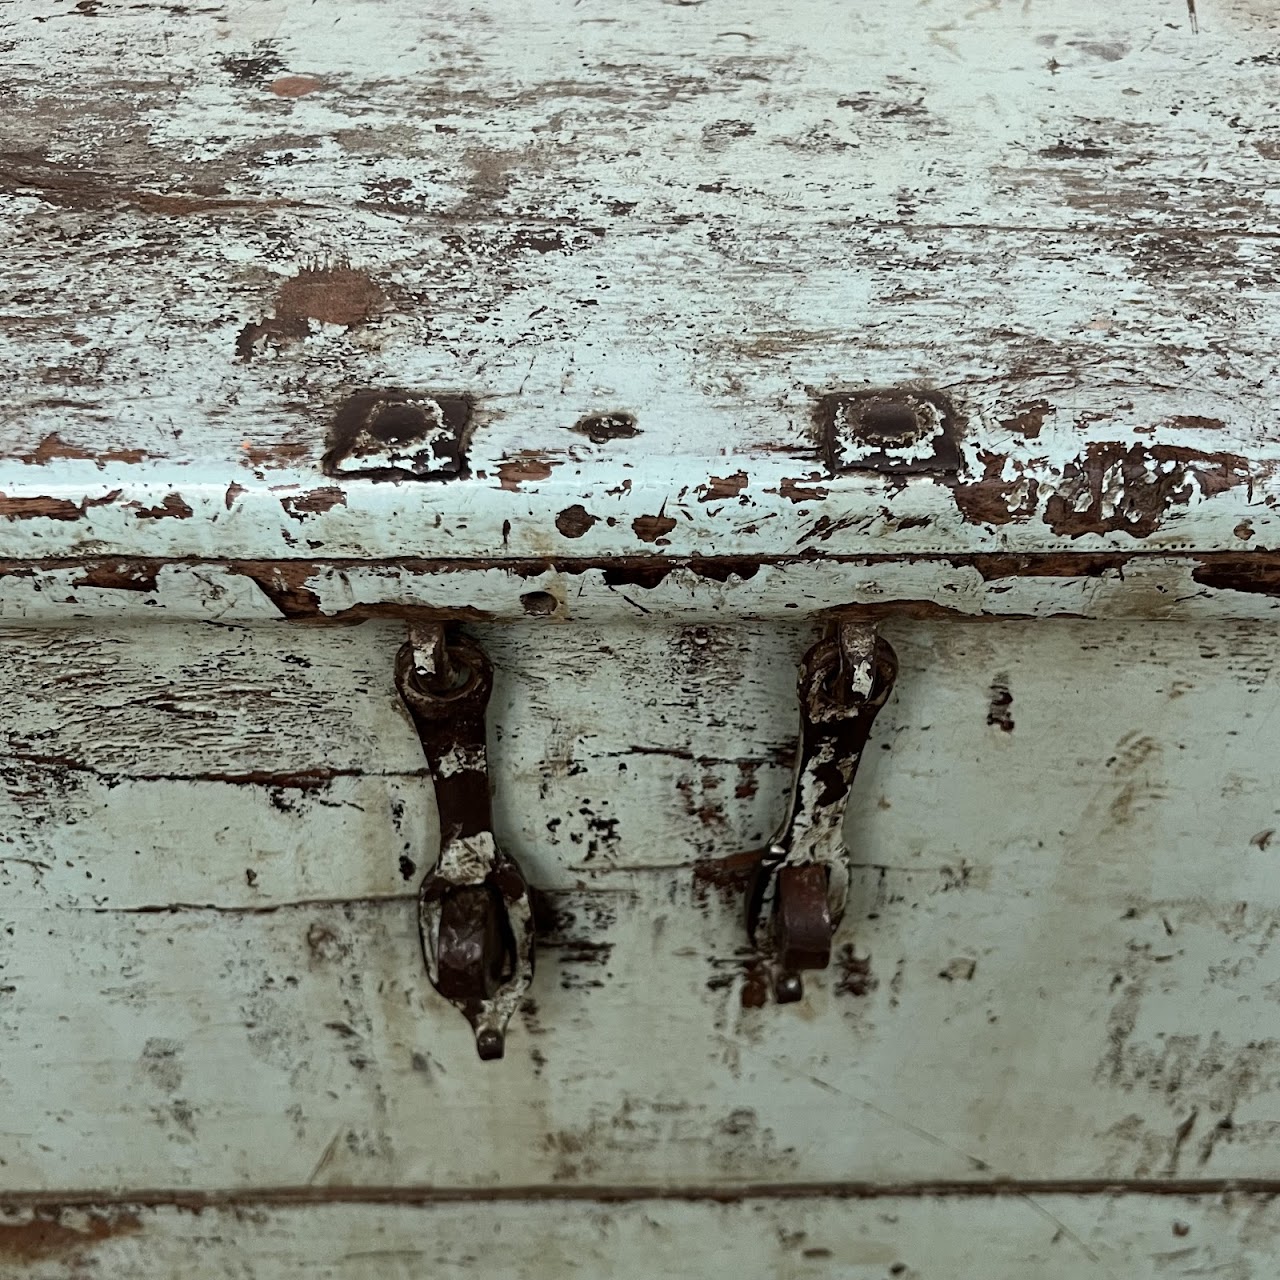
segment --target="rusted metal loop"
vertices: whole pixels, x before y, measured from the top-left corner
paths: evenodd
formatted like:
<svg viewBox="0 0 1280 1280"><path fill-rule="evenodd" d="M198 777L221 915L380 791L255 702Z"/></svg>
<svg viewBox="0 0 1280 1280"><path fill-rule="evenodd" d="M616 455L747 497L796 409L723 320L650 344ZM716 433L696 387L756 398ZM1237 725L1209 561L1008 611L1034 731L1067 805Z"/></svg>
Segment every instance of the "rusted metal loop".
<svg viewBox="0 0 1280 1280"><path fill-rule="evenodd" d="M833 926L828 900L828 870L820 864L811 863L797 866L783 866L778 873L777 900L775 923L779 964L786 971L826 968L830 960Z"/></svg>
<svg viewBox="0 0 1280 1280"><path fill-rule="evenodd" d="M778 972L774 993L780 1002L796 1001L804 995L800 971L828 966L834 931L843 916L849 883L849 863L842 826L848 795L877 714L891 696L899 667L893 648L870 627L841 621L806 653L800 665L797 691L801 714L800 746L789 814L775 839L763 853L747 899L747 928L754 943L774 959Z"/></svg>
<svg viewBox="0 0 1280 1280"><path fill-rule="evenodd" d="M418 715L433 719L455 715L467 705L474 704L483 710L492 692L493 676L492 665L479 645L462 635L452 636L441 651L444 661L443 669L435 679L425 676L416 660L419 650L412 639L406 642L397 653L395 671L397 687L402 697Z"/></svg>
<svg viewBox="0 0 1280 1280"><path fill-rule="evenodd" d="M447 881L432 872L424 879L419 898L419 927L424 959L433 987L464 1014L473 1029L478 1056L485 1061L504 1057L506 1027L532 979L534 968L534 925L531 894L516 862L495 848L493 868L481 883L461 885Z"/></svg>
<svg viewBox="0 0 1280 1280"><path fill-rule="evenodd" d="M493 686L493 668L479 644L463 635L447 634L441 625L417 627L395 657L396 686L418 731L434 785L441 835L439 856L422 881L419 894L419 934L428 977L438 992L458 1008L471 1024L481 1059L499 1058L504 1054L506 1028L533 976L534 928L530 891L517 863L499 848L493 835L485 712Z"/></svg>
<svg viewBox="0 0 1280 1280"><path fill-rule="evenodd" d="M891 694L898 672L897 655L887 641L873 633L873 641L869 645L858 635L869 630L842 622L825 638L810 649L802 663L798 680L798 690L802 708L811 721L848 718L870 708L879 709Z"/></svg>
<svg viewBox="0 0 1280 1280"><path fill-rule="evenodd" d="M491 997L506 979L510 978L513 947L509 941L505 905L487 884L450 887L440 898L440 913L436 944L436 989L450 1001L484 1000Z"/></svg>

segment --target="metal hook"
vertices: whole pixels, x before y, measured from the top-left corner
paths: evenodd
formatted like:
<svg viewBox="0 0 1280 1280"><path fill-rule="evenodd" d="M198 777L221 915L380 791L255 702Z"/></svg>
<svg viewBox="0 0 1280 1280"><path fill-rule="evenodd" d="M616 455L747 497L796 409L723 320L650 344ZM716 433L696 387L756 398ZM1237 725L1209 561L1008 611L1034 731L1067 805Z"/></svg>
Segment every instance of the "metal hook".
<svg viewBox="0 0 1280 1280"><path fill-rule="evenodd" d="M826 968L830 961L832 938L844 911L850 879L848 853L843 840L843 820L848 795L876 716L892 692L897 672L896 654L874 627L842 622L807 652L801 664L798 685L802 730L790 811L777 837L764 853L748 903L748 931L756 947L773 956L777 967L775 994L780 1003L799 1000L803 995L802 970Z"/></svg>
<svg viewBox="0 0 1280 1280"><path fill-rule="evenodd" d="M462 636L448 637L442 624L415 627L395 658L396 687L416 726L434 782L441 829L441 854L422 882L419 895L419 928L428 977L438 992L462 1011L472 1026L479 1056L486 1060L503 1057L506 1028L533 976L534 928L530 891L518 864L498 847L493 834L486 743L486 710L492 688L492 665L478 644Z"/></svg>

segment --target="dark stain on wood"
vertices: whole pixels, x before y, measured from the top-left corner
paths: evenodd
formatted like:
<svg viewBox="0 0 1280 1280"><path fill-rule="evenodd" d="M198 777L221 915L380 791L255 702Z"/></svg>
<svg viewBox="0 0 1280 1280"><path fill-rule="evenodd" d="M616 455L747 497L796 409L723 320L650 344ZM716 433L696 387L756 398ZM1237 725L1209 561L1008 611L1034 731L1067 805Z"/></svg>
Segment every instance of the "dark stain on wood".
<svg viewBox="0 0 1280 1280"><path fill-rule="evenodd" d="M228 511L231 510L237 497L248 490L244 487L233 481L227 488L225 496L225 506Z"/></svg>
<svg viewBox="0 0 1280 1280"><path fill-rule="evenodd" d="M554 466L560 465L560 461L546 458L543 454L533 451L525 451L504 458L496 468L500 489L516 492L524 482L538 482L550 478Z"/></svg>
<svg viewBox="0 0 1280 1280"><path fill-rule="evenodd" d="M268 89L274 95L287 98L298 98L324 88L324 81L314 77L302 75L279 76L269 84Z"/></svg>
<svg viewBox="0 0 1280 1280"><path fill-rule="evenodd" d="M19 520L43 518L64 521L73 521L83 518L89 508L108 505L120 496L121 490L117 489L98 499L85 498L78 504L68 499L48 496L10 497L0 492L0 515L10 520Z"/></svg>
<svg viewBox="0 0 1280 1280"><path fill-rule="evenodd" d="M1110 155L1110 149L1107 143L1088 137L1073 141L1059 139L1055 145L1040 150L1038 154L1043 158L1055 160L1090 159L1104 158Z"/></svg>
<svg viewBox="0 0 1280 1280"><path fill-rule="evenodd" d="M1280 557L1258 552L1223 553L1202 557L1191 573L1196 583L1218 590L1224 589L1270 596L1280 596Z"/></svg>
<svg viewBox="0 0 1280 1280"><path fill-rule="evenodd" d="M386 296L381 287L366 273L346 265L304 269L282 283L278 291L272 316L257 322L250 322L241 330L236 343L236 354L243 361L249 361L262 344L280 347L305 338L311 334L310 321L353 328L368 321L385 304Z"/></svg>
<svg viewBox="0 0 1280 1280"><path fill-rule="evenodd" d="M279 55L277 47L273 41L264 40L255 42L249 51L242 53L222 55L219 59L219 64L225 72L238 82L248 85L257 85L286 70L286 66Z"/></svg>
<svg viewBox="0 0 1280 1280"><path fill-rule="evenodd" d="M256 468L271 466L287 466L308 462L315 451L314 442L307 440L280 440L265 446L258 446L247 440L241 446L241 452L245 463Z"/></svg>
<svg viewBox="0 0 1280 1280"><path fill-rule="evenodd" d="M1220 419L1197 415L1176 415L1166 420L1168 426L1175 428L1218 431L1226 429L1226 423Z"/></svg>
<svg viewBox="0 0 1280 1280"><path fill-rule="evenodd" d="M1043 554L980 554L954 561L957 565L972 564L984 581L996 581L1008 578L1058 577L1063 578L1098 578L1110 573L1121 573L1134 557L1127 553L1047 553Z"/></svg>
<svg viewBox="0 0 1280 1280"><path fill-rule="evenodd" d="M121 199L126 203L142 211L166 215L183 215L241 209L263 210L274 208L296 207L300 202L288 199L250 199L227 197L209 197L187 194L140 192L121 193Z"/></svg>
<svg viewBox="0 0 1280 1280"><path fill-rule="evenodd" d="M761 568L760 560L747 557L702 557L694 556L687 562L687 566L692 572L705 579L724 583L734 576L743 582L754 578Z"/></svg>
<svg viewBox="0 0 1280 1280"><path fill-rule="evenodd" d="M757 850L719 858L697 861L692 868L694 896L696 903L706 903L713 894L723 904L730 907L745 903L747 895L757 875L764 856L763 851Z"/></svg>
<svg viewBox="0 0 1280 1280"><path fill-rule="evenodd" d="M276 301L276 313L278 317L312 319L321 323L351 327L364 323L375 314L385 301L385 295L381 287L365 272L346 265L301 270L281 285Z"/></svg>
<svg viewBox="0 0 1280 1280"><path fill-rule="evenodd" d="M103 561L89 566L83 575L73 583L74 588L90 587L103 589L122 590L147 593L157 590L158 569L126 561L114 562Z"/></svg>
<svg viewBox="0 0 1280 1280"><path fill-rule="evenodd" d="M591 514L580 504L576 504L559 512L555 520L556 527L562 536L571 539L581 538L597 523L599 518Z"/></svg>
<svg viewBox="0 0 1280 1280"><path fill-rule="evenodd" d="M270 346L279 349L293 342L301 341L310 335L311 329L307 321L300 318L269 317L261 321L247 323L238 334L235 345L235 355L243 362L249 362L261 347Z"/></svg>
<svg viewBox="0 0 1280 1280"><path fill-rule="evenodd" d="M542 590L521 595L521 605L525 614L530 616L545 617L554 616L559 609L560 603L556 596Z"/></svg>
<svg viewBox="0 0 1280 1280"><path fill-rule="evenodd" d="M642 542L660 545L665 545L664 541L666 537L676 526L677 521L673 517L665 516L665 508L656 515L646 515L635 518L631 525L637 538Z"/></svg>
<svg viewBox="0 0 1280 1280"><path fill-rule="evenodd" d="M781 481L778 491L779 495L796 504L808 501L821 501L827 497L829 490L825 487L808 483L800 479L788 477ZM821 478L816 475L812 475L806 479L810 481Z"/></svg>
<svg viewBox="0 0 1280 1280"><path fill-rule="evenodd" d="M1064 466L1062 480L1045 505L1044 522L1056 535L1073 537L1122 531L1135 538L1145 538L1157 530L1171 507L1188 503L1196 490L1206 498L1236 487L1250 487L1251 478L1245 458L1227 453L1211 454L1171 445L1127 446L1117 443L1091 443L1082 456Z"/></svg>
<svg viewBox="0 0 1280 1280"><path fill-rule="evenodd" d="M602 564L602 575L604 583L608 586L636 586L646 589L653 589L661 584L677 565L672 563L659 561L631 561L622 560Z"/></svg>
<svg viewBox="0 0 1280 1280"><path fill-rule="evenodd" d="M335 486L328 486L309 491L302 494L280 499L281 506L290 517L301 522L309 515L322 514L331 510L335 507L347 505L346 493L342 488Z"/></svg>
<svg viewBox="0 0 1280 1280"><path fill-rule="evenodd" d="M315 568L304 562L241 561L236 563L235 570L253 581L285 618L302 619L318 617L322 612L320 598L307 584Z"/></svg>
<svg viewBox="0 0 1280 1280"><path fill-rule="evenodd" d="M306 944L313 966L345 961L350 958L352 951L351 943L341 938L334 928L317 920L310 925L306 934Z"/></svg>
<svg viewBox="0 0 1280 1280"><path fill-rule="evenodd" d="M604 236L604 228L579 224L574 226L549 227L473 226L465 232L448 232L440 237L440 243L453 253L472 262L484 261L500 269L508 266L522 252L570 255ZM504 185L507 177L506 166L500 158L497 166L481 161L481 169L488 171L472 192L484 199L483 188ZM377 185L384 194L391 196L391 208L405 212L422 212L422 206L396 199L394 179ZM489 178L498 178L498 184L491 184Z"/></svg>
<svg viewBox="0 0 1280 1280"><path fill-rule="evenodd" d="M0 1258L15 1264L26 1264L55 1259L65 1259L69 1264L78 1255L86 1254L109 1240L138 1233L143 1228L138 1214L124 1209L93 1211L83 1214L56 1209L36 1209L26 1221L15 1223L0 1223ZM65 1219L73 1219L74 1225Z"/></svg>
<svg viewBox="0 0 1280 1280"><path fill-rule="evenodd" d="M139 507L136 513L137 519L142 520L152 519L156 520L168 518L183 519L191 518L194 513L189 504L177 493L170 493L159 504L153 507Z"/></svg>
<svg viewBox="0 0 1280 1280"><path fill-rule="evenodd" d="M769 971L767 963L762 958L752 958L745 962L743 968L743 984L740 997L741 1006L746 1009L762 1008L768 1003L769 991Z"/></svg>
<svg viewBox="0 0 1280 1280"><path fill-rule="evenodd" d="M833 988L835 994L863 998L878 988L878 979L873 975L870 956L859 956L852 945L846 943L834 957L835 980Z"/></svg>
<svg viewBox="0 0 1280 1280"><path fill-rule="evenodd" d="M144 460L149 456L144 449L117 449L94 452L62 440L58 432L47 434L34 449L24 454L10 455L27 465L42 465L52 461L61 459L94 461L100 469L113 462L133 464Z"/></svg>
<svg viewBox="0 0 1280 1280"><path fill-rule="evenodd" d="M1002 479L1007 460L1002 456L980 451L977 458L984 468L982 477L970 483L953 485L953 497L958 508L967 521L976 524L1002 525L1035 514L1039 483L1034 479L1028 480L1018 473L1011 479Z"/></svg>
<svg viewBox="0 0 1280 1280"><path fill-rule="evenodd" d="M1012 733L1015 725L1011 709L1013 702L1013 696L1010 690L1008 675L1002 673L994 678L990 687L986 724L995 727L1006 733Z"/></svg>
<svg viewBox="0 0 1280 1280"><path fill-rule="evenodd" d="M723 477L710 477L706 483L698 487L698 501L705 503L720 500L728 500L738 497L748 484L749 478L745 471L739 470L731 475Z"/></svg>
<svg viewBox="0 0 1280 1280"><path fill-rule="evenodd" d="M411 622L435 622L452 621L466 623L481 623L493 621L493 613L467 604L439 607L428 605L407 605L392 601L378 601L359 604L327 613L317 610L308 620L319 624L354 625L373 619L386 618Z"/></svg>
<svg viewBox="0 0 1280 1280"><path fill-rule="evenodd" d="M263 209L295 206L300 202L289 199L267 199L138 191L108 172L50 158L47 154L34 150L0 152L0 193L34 195L48 204L83 212L125 208L162 215L179 215L240 209Z"/></svg>
<svg viewBox="0 0 1280 1280"><path fill-rule="evenodd" d="M974 623L989 623L1027 620L1039 615L1010 612L997 614L968 612L925 599L900 599L889 601L842 606L831 610L832 615L864 622L903 618L922 620L964 621ZM1064 610L1038 616L1060 619L1079 618L1087 615Z"/></svg>
<svg viewBox="0 0 1280 1280"><path fill-rule="evenodd" d="M562 989L585 990L600 988L608 974L599 975L594 971L608 966L615 945L604 937L617 923L616 905L598 895L531 889L530 894L540 962L545 958L557 967L559 984Z"/></svg>
<svg viewBox="0 0 1280 1280"><path fill-rule="evenodd" d="M0 514L10 520L44 518L63 521L78 520L84 516L84 507L67 499L44 496L11 498L0 492Z"/></svg>
<svg viewBox="0 0 1280 1280"><path fill-rule="evenodd" d="M575 240L561 228L525 228L514 231L509 238L513 248L525 249L544 254L554 252L569 254L574 251Z"/></svg>
<svg viewBox="0 0 1280 1280"><path fill-rule="evenodd" d="M713 830L722 830L728 827L723 800L712 794L719 786L721 778L705 772L701 777L683 776L676 781L675 788L686 814L691 817L696 817L703 827Z"/></svg>
<svg viewBox="0 0 1280 1280"><path fill-rule="evenodd" d="M1054 412L1047 400L1038 399L1015 406L1010 416L1000 420L1000 425L1029 439L1036 439L1040 435L1045 419Z"/></svg>

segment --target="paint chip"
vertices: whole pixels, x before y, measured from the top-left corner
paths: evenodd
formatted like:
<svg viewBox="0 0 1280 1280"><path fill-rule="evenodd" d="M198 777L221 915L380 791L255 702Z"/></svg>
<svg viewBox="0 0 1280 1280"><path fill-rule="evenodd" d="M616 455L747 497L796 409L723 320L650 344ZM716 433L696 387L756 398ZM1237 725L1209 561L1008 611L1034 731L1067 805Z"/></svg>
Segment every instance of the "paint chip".
<svg viewBox="0 0 1280 1280"><path fill-rule="evenodd" d="M290 98L299 98L325 87L323 81L313 77L295 75L278 77L269 86L270 92L278 96Z"/></svg>

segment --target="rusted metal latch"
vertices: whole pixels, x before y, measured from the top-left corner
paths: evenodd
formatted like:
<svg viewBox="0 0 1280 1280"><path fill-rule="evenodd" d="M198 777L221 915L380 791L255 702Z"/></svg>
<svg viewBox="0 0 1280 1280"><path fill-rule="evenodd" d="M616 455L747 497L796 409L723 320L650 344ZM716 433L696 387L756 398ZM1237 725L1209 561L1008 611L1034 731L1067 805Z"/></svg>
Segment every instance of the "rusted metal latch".
<svg viewBox="0 0 1280 1280"><path fill-rule="evenodd" d="M395 667L397 688L417 728L434 782L441 830L440 856L420 885L419 922L423 953L430 981L439 993L461 1010L472 1026L480 1059L502 1058L507 1024L532 979L534 959L534 924L529 888L517 863L497 846L493 833L486 747L486 711L492 688L493 668L480 646L460 635L447 636L443 625L412 626L409 641L398 651Z"/></svg>
<svg viewBox="0 0 1280 1280"><path fill-rule="evenodd" d="M748 931L755 946L775 961L775 998L783 1004L803 997L802 970L826 968L830 960L833 934L844 913L849 883L849 861L842 831L846 800L876 716L891 695L897 672L897 658L891 646L870 626L838 621L829 635L813 646L801 662L798 688L802 727L791 809L779 835L764 852L748 901Z"/></svg>

